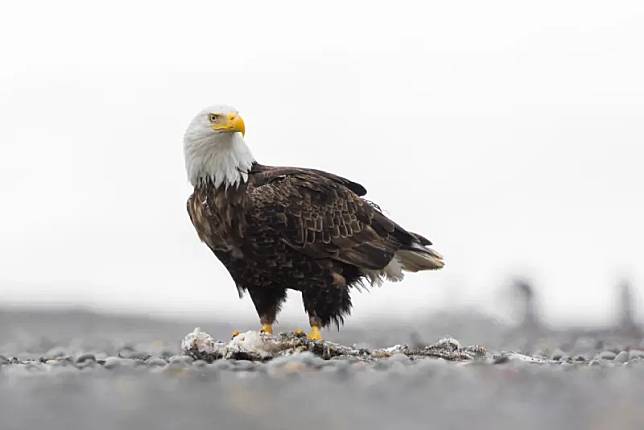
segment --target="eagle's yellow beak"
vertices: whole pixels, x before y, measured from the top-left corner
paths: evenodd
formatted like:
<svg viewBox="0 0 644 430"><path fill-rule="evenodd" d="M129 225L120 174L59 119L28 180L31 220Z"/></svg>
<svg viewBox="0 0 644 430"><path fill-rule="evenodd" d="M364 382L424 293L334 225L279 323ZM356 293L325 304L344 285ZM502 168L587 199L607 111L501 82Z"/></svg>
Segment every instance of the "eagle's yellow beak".
<svg viewBox="0 0 644 430"><path fill-rule="evenodd" d="M212 125L213 130L220 132L241 132L243 136L245 133L245 125L243 119L236 113L229 113L219 122Z"/></svg>

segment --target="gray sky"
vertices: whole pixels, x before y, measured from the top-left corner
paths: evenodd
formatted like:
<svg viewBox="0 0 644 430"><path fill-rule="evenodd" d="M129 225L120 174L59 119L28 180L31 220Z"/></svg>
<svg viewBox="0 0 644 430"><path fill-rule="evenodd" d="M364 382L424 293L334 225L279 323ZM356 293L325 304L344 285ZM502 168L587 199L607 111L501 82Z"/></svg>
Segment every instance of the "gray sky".
<svg viewBox="0 0 644 430"><path fill-rule="evenodd" d="M190 191L183 166L182 135L191 117L204 106L219 103L236 105L247 123L247 140L258 161L267 164L315 167L344 175L365 185L370 194L399 223L432 239L448 261L443 272L417 274L369 293L355 294L354 319L423 313L449 306L468 306L503 315L498 289L511 274L526 274L538 281L547 317L557 323L609 321L616 279L623 275L642 283L643 199L644 112L643 3L638 1L446 2L370 2L368 9L348 2L219 2L210 0L169 7L162 3L14 2L4 7L0 35L3 44L0 70L0 192L4 203L0 216L0 285L3 301L12 304L77 304L136 312L183 314L190 310L213 316L255 317L250 299L240 300L225 269L195 236L184 206ZM292 297L285 318L305 322L299 297Z"/></svg>

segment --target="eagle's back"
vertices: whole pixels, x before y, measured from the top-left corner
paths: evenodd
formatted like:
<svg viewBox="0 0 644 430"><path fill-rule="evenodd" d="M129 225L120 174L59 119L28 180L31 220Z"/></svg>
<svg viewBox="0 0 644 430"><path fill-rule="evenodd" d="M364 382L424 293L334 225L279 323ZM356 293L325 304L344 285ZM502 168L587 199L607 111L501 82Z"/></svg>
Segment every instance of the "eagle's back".
<svg viewBox="0 0 644 430"><path fill-rule="evenodd" d="M346 286L380 274L399 251L422 252L430 242L421 236L408 232L383 214L376 206L362 197L367 192L361 185L338 176L317 170L283 167L273 167L254 164L247 181L238 187L225 189L206 184L197 188L187 203L190 216L200 237L226 266L240 288L263 286L275 286L298 289L334 286Z"/></svg>

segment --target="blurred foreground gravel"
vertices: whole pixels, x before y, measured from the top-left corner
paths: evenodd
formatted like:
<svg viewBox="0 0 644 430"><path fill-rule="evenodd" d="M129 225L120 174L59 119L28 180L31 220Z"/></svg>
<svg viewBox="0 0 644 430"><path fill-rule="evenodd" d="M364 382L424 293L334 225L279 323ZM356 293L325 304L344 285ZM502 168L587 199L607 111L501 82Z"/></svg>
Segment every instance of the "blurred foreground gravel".
<svg viewBox="0 0 644 430"><path fill-rule="evenodd" d="M532 429L644 429L644 346L640 334L596 333L513 333L499 331L497 344L491 344L484 356L456 361L407 354L401 347L390 349L391 353L368 360L342 355L326 361L312 352L285 355L266 362L222 358L209 363L180 353L179 340L191 330L186 323L130 320L104 316L96 317L93 328L72 329L65 324L85 318L73 315L57 320L58 316L11 314L0 314L0 414L0 429L148 429L206 428L223 429L431 428ZM533 338L530 345L512 351L506 347L517 339ZM210 326L213 333L228 329ZM355 348L372 351L370 344ZM40 326L41 338L32 334ZM352 334L361 339L358 329Z"/></svg>

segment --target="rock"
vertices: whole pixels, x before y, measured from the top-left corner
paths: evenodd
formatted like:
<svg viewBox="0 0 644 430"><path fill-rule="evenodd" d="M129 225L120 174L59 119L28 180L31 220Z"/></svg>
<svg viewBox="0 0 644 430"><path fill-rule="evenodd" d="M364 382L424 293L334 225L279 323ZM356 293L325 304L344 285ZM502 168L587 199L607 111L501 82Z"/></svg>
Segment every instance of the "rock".
<svg viewBox="0 0 644 430"><path fill-rule="evenodd" d="M136 361L131 359L127 359L118 357L112 357L114 356L105 358L104 367L108 369L121 368L121 367L126 368L131 368L136 366Z"/></svg>
<svg viewBox="0 0 644 430"><path fill-rule="evenodd" d="M629 360L639 360L644 359L644 350L632 349L629 353Z"/></svg>
<svg viewBox="0 0 644 430"><path fill-rule="evenodd" d="M232 369L234 371L248 371L255 370L256 366L254 362L246 360L236 360L231 364L233 364Z"/></svg>
<svg viewBox="0 0 644 430"><path fill-rule="evenodd" d="M199 368L207 366L208 364L206 361L202 360L196 360L191 364L195 367L199 367Z"/></svg>
<svg viewBox="0 0 644 430"><path fill-rule="evenodd" d="M146 352L136 351L131 348L127 347L129 348L123 348L120 352L119 350L118 356L121 358L140 360L144 361L148 359L148 358L152 355Z"/></svg>
<svg viewBox="0 0 644 430"><path fill-rule="evenodd" d="M629 352L627 351L621 351L615 356L614 361L621 363L625 363L628 362L629 358Z"/></svg>
<svg viewBox="0 0 644 430"><path fill-rule="evenodd" d="M61 347L55 347L46 352L43 357L45 361L49 359L55 359L63 357L67 355L65 349Z"/></svg>
<svg viewBox="0 0 644 430"><path fill-rule="evenodd" d="M202 359L209 362L222 358L225 353L225 343L217 341L208 334L197 327L192 332L185 336L181 343L181 349L183 353L197 359Z"/></svg>
<svg viewBox="0 0 644 430"><path fill-rule="evenodd" d="M552 354L550 358L555 361L561 361L565 359L566 357L566 353L559 349L555 349Z"/></svg>
<svg viewBox="0 0 644 430"><path fill-rule="evenodd" d="M504 364L509 362L510 360L510 358L506 355L497 355L499 356L494 356L492 363L495 364Z"/></svg>
<svg viewBox="0 0 644 430"><path fill-rule="evenodd" d="M604 350L597 355L597 358L605 360L613 360L616 358L616 354L613 352L608 350Z"/></svg>
<svg viewBox="0 0 644 430"><path fill-rule="evenodd" d="M523 354L512 352L505 352L500 355L506 357L510 361L515 361L528 363L539 364L543 364L547 363L547 360L537 357L530 356ZM501 358L497 358L499 359L494 360L501 360Z"/></svg>
<svg viewBox="0 0 644 430"><path fill-rule="evenodd" d="M146 360L145 363L148 367L162 367L166 365L167 363L164 359L157 357L151 357Z"/></svg>
<svg viewBox="0 0 644 430"><path fill-rule="evenodd" d="M189 366L193 363L194 359L194 358L188 355L173 355L168 360L170 365L178 366L181 367L185 367Z"/></svg>
<svg viewBox="0 0 644 430"><path fill-rule="evenodd" d="M75 362L77 364L83 364L87 362L96 362L96 358L93 354L87 353L86 354L82 354L76 357Z"/></svg>

